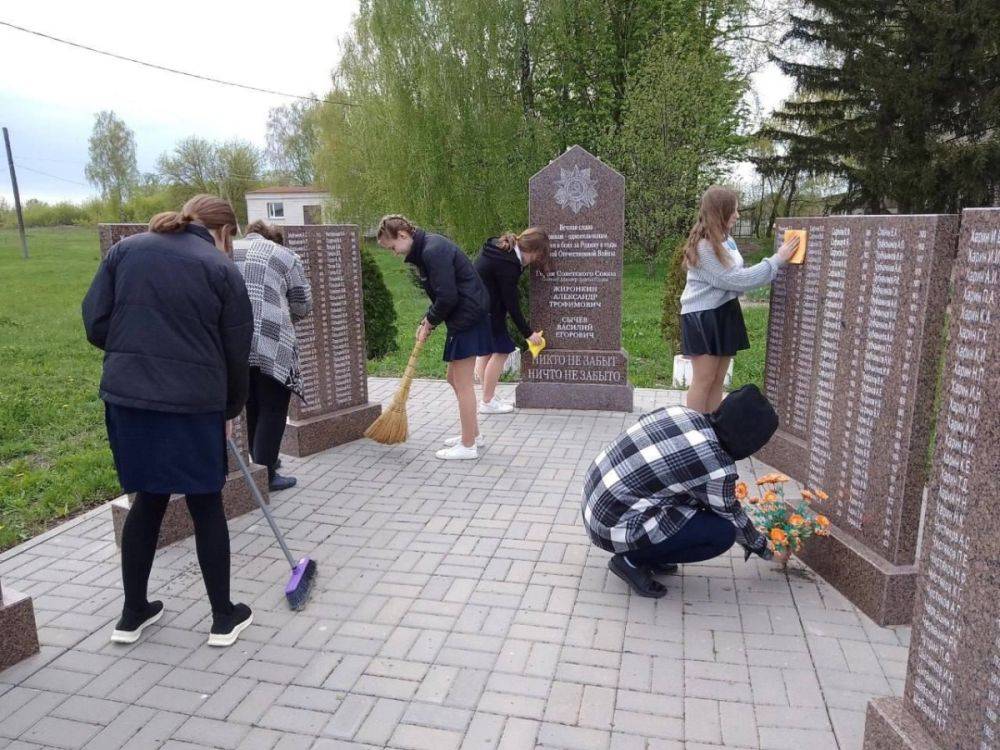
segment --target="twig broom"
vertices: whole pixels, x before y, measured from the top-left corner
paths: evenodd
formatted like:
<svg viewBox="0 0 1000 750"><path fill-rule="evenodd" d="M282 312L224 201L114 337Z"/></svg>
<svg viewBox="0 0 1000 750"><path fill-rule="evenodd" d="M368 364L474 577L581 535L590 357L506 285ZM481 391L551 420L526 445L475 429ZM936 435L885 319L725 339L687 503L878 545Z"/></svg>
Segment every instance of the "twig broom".
<svg viewBox="0 0 1000 750"><path fill-rule="evenodd" d="M417 341L412 351L403 375L400 385L389 406L381 415L365 432L365 436L377 442L388 445L401 443L406 441L408 436L408 421L406 409L406 405L420 352L424 346L424 341Z"/></svg>

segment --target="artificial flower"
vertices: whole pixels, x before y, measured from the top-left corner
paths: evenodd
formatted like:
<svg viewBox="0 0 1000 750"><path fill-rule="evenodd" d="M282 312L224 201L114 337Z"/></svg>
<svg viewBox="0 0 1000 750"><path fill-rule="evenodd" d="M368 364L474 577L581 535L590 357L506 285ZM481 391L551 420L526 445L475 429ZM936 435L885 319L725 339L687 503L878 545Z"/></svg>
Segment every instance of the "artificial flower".
<svg viewBox="0 0 1000 750"><path fill-rule="evenodd" d="M742 481L736 483L735 490L735 496L737 499L742 500L747 497L748 493L748 488L746 483Z"/></svg>

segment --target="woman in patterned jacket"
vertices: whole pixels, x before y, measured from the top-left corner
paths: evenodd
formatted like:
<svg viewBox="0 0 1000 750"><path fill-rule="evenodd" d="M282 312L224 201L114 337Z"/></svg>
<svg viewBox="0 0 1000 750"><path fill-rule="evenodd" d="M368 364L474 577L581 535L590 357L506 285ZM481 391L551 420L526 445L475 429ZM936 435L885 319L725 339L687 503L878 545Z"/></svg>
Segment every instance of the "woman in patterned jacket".
<svg viewBox="0 0 1000 750"><path fill-rule="evenodd" d="M284 239L279 229L256 220L248 226L243 240L233 243L233 258L244 279L253 309L254 329L250 359L249 395L246 406L248 439L251 455L256 463L267 467L270 492L282 490L295 486L296 478L277 475L279 450L285 427L291 392L303 398L297 341L293 322L303 319L312 311L311 290L299 257L280 243Z"/></svg>

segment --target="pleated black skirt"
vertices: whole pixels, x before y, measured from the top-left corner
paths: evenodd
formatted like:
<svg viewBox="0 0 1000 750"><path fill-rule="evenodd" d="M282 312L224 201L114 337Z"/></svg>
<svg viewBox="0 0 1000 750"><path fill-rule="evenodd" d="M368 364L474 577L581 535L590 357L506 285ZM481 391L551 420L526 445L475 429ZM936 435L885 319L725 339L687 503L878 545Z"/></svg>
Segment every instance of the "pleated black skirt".
<svg viewBox="0 0 1000 750"><path fill-rule="evenodd" d="M226 468L225 417L223 412L200 414L184 414L138 409L105 403L105 412L108 437L121 487L125 493L137 492L191 494L207 494L221 491L225 481Z"/></svg>
<svg viewBox="0 0 1000 750"><path fill-rule="evenodd" d="M738 351L748 349L750 345L742 312L738 299L735 298L714 309L688 313L681 316L682 353L687 356L711 355L716 356L734 356Z"/></svg>

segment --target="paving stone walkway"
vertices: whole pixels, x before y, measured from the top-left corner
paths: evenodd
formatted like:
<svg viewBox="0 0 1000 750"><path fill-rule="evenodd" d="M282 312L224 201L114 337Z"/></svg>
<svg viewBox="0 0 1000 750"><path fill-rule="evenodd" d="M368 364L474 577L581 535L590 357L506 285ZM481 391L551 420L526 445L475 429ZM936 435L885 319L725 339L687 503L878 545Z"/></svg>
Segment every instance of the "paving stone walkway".
<svg viewBox="0 0 1000 750"><path fill-rule="evenodd" d="M33 595L43 645L41 654L0 674L0 748L126 748L284 750L386 747L417 750L554 748L626 750L681 748L860 748L867 700L901 691L910 630L880 628L794 560L787 575L760 561L743 562L742 553L683 568L660 601L634 597L606 568L607 555L591 547L580 524L581 473L603 445L634 421L636 416L605 413L526 411L483 419L488 446L478 462L438 462L432 450L457 428L451 398L443 382L417 381L410 401L411 440L393 448L360 441L302 460L285 460L300 486L274 497L272 505L294 551L317 559L320 573L311 602L301 614L288 612L281 593L289 571L259 511L231 522L234 597L252 605L256 622L232 649L216 650L204 645L210 618L191 539L161 550L154 566L150 595L166 600L166 616L134 646L111 645L107 639L121 606L118 558L106 505L0 556L3 583ZM639 390L637 412L681 401L678 391ZM372 379L372 400L388 401L396 381ZM740 470L749 481L769 468L744 461Z"/></svg>

